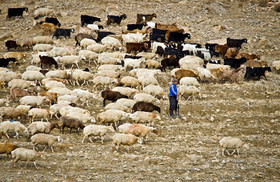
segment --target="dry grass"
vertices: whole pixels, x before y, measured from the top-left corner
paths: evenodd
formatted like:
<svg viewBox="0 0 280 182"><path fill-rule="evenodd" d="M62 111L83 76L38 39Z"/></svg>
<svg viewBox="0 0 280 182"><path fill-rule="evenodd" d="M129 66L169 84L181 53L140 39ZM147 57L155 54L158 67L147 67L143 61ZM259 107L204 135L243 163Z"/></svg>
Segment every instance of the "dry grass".
<svg viewBox="0 0 280 182"><path fill-rule="evenodd" d="M267 7L268 5L268 0L259 0L259 6L262 7Z"/></svg>

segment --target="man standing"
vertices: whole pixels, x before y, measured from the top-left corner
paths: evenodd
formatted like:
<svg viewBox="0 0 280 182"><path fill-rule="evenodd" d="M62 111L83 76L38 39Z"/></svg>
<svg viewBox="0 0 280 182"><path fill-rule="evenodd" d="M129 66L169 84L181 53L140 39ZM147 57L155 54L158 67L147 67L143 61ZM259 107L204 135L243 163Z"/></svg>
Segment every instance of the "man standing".
<svg viewBox="0 0 280 182"><path fill-rule="evenodd" d="M178 94L176 85L178 84L178 80L176 78L171 82L173 82L170 87L169 99L170 105L169 111L170 115L170 117L174 119L175 118L176 118L176 114L178 114L178 117L180 117L179 112L177 113L178 99L179 94ZM173 112L175 109L175 116L174 116Z"/></svg>

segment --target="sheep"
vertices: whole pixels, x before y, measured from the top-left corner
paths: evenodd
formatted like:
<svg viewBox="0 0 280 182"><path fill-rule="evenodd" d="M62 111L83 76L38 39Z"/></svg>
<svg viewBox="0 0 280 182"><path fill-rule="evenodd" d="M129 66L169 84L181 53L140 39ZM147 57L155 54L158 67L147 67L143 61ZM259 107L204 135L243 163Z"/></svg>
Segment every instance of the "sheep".
<svg viewBox="0 0 280 182"><path fill-rule="evenodd" d="M90 136L100 136L101 138L101 143L103 144L105 134L107 134L109 132L114 132L114 128L111 126L95 125L91 124L93 125L90 125L86 126L83 130L83 134L84 136L82 142L83 143L86 138L89 138L90 141L93 142Z"/></svg>
<svg viewBox="0 0 280 182"><path fill-rule="evenodd" d="M177 79L178 80L179 80L184 77L193 77L197 79L198 80L200 80L199 75L195 72L191 70L181 69L180 69L175 72L175 76Z"/></svg>
<svg viewBox="0 0 280 182"><path fill-rule="evenodd" d="M42 69L42 68L32 65L28 65L30 66L26 67L26 71L41 71Z"/></svg>
<svg viewBox="0 0 280 182"><path fill-rule="evenodd" d="M125 112L129 112L130 110L128 107L120 103L111 103L105 106L105 110L114 109L120 110Z"/></svg>
<svg viewBox="0 0 280 182"><path fill-rule="evenodd" d="M49 71L48 74L47 72L45 76L47 77L45 78L54 78L67 79L68 78L67 71L63 70L52 70L54 71Z"/></svg>
<svg viewBox="0 0 280 182"><path fill-rule="evenodd" d="M28 49L32 46L34 45L33 39L31 38L24 38L17 41L18 43L19 41L19 48L22 49L27 48Z"/></svg>
<svg viewBox="0 0 280 182"><path fill-rule="evenodd" d="M125 44L126 48L126 53L137 52L148 51L148 50L150 47L150 42L128 42Z"/></svg>
<svg viewBox="0 0 280 182"><path fill-rule="evenodd" d="M93 93L90 92L86 90L78 89L73 89L75 90L71 91L71 95L76 95L82 103L83 104L87 104L85 105L89 106L89 101L93 99L94 98Z"/></svg>
<svg viewBox="0 0 280 182"><path fill-rule="evenodd" d="M225 55L225 57L229 59L230 58L235 58L237 56L239 52L237 48L230 48L228 49L227 50L227 51Z"/></svg>
<svg viewBox="0 0 280 182"><path fill-rule="evenodd" d="M125 112L120 110L110 109L108 110L107 110L98 114L97 115L96 120L101 123L114 123L115 129L117 126L117 122L121 121L127 118L128 116L129 118L129 114Z"/></svg>
<svg viewBox="0 0 280 182"><path fill-rule="evenodd" d="M54 144L58 141L58 142L62 141L61 137L59 136L54 136L49 134L39 133L41 134L36 134L31 137L30 140L31 138L31 142L33 145L33 150L36 151L36 146L39 144L47 145L46 146L43 151L44 152L47 147L50 147L51 151L54 152L53 147Z"/></svg>
<svg viewBox="0 0 280 182"><path fill-rule="evenodd" d="M26 89L26 90L24 89L14 88L10 90L10 98L14 100L18 97L22 97L32 95L36 95L36 92L33 92Z"/></svg>
<svg viewBox="0 0 280 182"><path fill-rule="evenodd" d="M233 155L233 154L236 150L238 157L239 155L239 151L241 147L249 148L248 147L248 146L242 142L243 141L238 138L228 137L223 137L219 142L220 145L222 149L222 155L225 156L224 151L226 151L228 155ZM229 149L234 149L232 153L230 154L228 150Z"/></svg>
<svg viewBox="0 0 280 182"><path fill-rule="evenodd" d="M126 134L131 134L139 137L142 138L143 141L147 140L148 134L152 132L152 133L157 134L157 130L155 128L146 126L142 124L130 124L132 125L128 125L125 127L124 128L122 132ZM118 127L121 128L122 128L122 124L121 126Z"/></svg>
<svg viewBox="0 0 280 182"><path fill-rule="evenodd" d="M135 103L132 109L133 113L137 112L135 111L140 111L153 112L154 110L160 113L161 111L160 107L157 106L151 103L147 102L140 101L140 102Z"/></svg>
<svg viewBox="0 0 280 182"><path fill-rule="evenodd" d="M11 107L0 107L0 116L3 118L14 119L18 119L20 117L21 119L24 115L26 118L26 115L20 111L21 110Z"/></svg>
<svg viewBox="0 0 280 182"><path fill-rule="evenodd" d="M156 78L148 76L141 76L143 77L139 77L138 79L139 83L143 86L141 87L144 87L148 85L159 85L158 80L157 82Z"/></svg>
<svg viewBox="0 0 280 182"><path fill-rule="evenodd" d="M85 124L89 121L91 122L95 122L95 121L94 117L91 116L89 112L82 113L77 111L73 111L72 113L71 111L65 116L67 116L77 119L83 124Z"/></svg>
<svg viewBox="0 0 280 182"><path fill-rule="evenodd" d="M20 78L21 76L21 74L16 72L8 71L9 70L5 71L0 71L0 82L6 83L4 85L3 83L4 87L6 84L8 82L9 82L14 79Z"/></svg>
<svg viewBox="0 0 280 182"><path fill-rule="evenodd" d="M152 113L150 112L140 111L136 111L136 112L130 115L129 118L130 119L134 122L137 123L154 123L155 120L159 120L161 119L159 115L159 114Z"/></svg>
<svg viewBox="0 0 280 182"><path fill-rule="evenodd" d="M53 64L57 70L58 68L58 63L56 62L54 58L47 56L43 56L39 55L40 61L40 66L43 70L43 66L48 66L50 70L52 67Z"/></svg>
<svg viewBox="0 0 280 182"><path fill-rule="evenodd" d="M125 95L124 95L117 91L107 90L105 90L101 92L101 95L104 100L103 101L103 105L105 108L105 104L106 100L108 100L114 102L121 98L129 98Z"/></svg>
<svg viewBox="0 0 280 182"><path fill-rule="evenodd" d="M123 77L120 81L121 85L122 83L124 87L128 87L127 86L129 87L136 88L140 89L141 87L141 86L136 78L130 76L127 76Z"/></svg>
<svg viewBox="0 0 280 182"><path fill-rule="evenodd" d="M167 96L166 92L164 92L163 88L162 88L158 85L148 85L143 88L143 92L151 95L157 98L167 98Z"/></svg>
<svg viewBox="0 0 280 182"><path fill-rule="evenodd" d="M98 53L104 52L107 48L107 46L105 45L99 44L98 43L91 45L87 46L87 50L92 51Z"/></svg>
<svg viewBox="0 0 280 182"><path fill-rule="evenodd" d="M87 27L93 31L97 31L104 28L103 27L103 26L95 24L87 24Z"/></svg>
<svg viewBox="0 0 280 182"><path fill-rule="evenodd" d="M115 71L107 70L101 70L103 71L98 71L96 74L96 76L106 76L104 77L108 76L107 77L115 78L119 78L120 76L120 74Z"/></svg>
<svg viewBox="0 0 280 182"><path fill-rule="evenodd" d="M246 73L247 73L246 69L244 67L240 67L240 68L232 70L224 70L217 75L220 82L227 81L235 82L239 82L239 81L244 78L243 77L246 71ZM248 66L247 68L249 68Z"/></svg>
<svg viewBox="0 0 280 182"><path fill-rule="evenodd" d="M246 58L247 62L249 60L260 59L260 56L255 54L242 53L238 53L235 58L238 59L242 58L242 57Z"/></svg>
<svg viewBox="0 0 280 182"><path fill-rule="evenodd" d="M135 101L140 102L140 101L147 102L155 102L159 103L159 102L155 97L150 95L151 94L143 93L138 93L134 95L133 98Z"/></svg>
<svg viewBox="0 0 280 182"><path fill-rule="evenodd" d="M71 133L72 128L75 128L78 132L79 127L80 129L84 129L84 127L85 127L82 122L79 121L79 120L69 116L64 116L60 117L58 122L57 123L58 127L60 130L60 132L64 133L64 128L66 127L70 128L70 135Z"/></svg>
<svg viewBox="0 0 280 182"><path fill-rule="evenodd" d="M12 151L20 147L17 145L16 145L9 143L0 143L0 154L2 154L6 153L6 157L8 160L8 155L11 154Z"/></svg>
<svg viewBox="0 0 280 182"><path fill-rule="evenodd" d="M87 27L80 27L79 32L78 33L80 34L84 34L91 35L92 33L91 29Z"/></svg>
<svg viewBox="0 0 280 182"><path fill-rule="evenodd" d="M107 36L108 37L104 37L101 41L102 44L108 46L106 47L111 47L112 49L117 48L121 48L122 46L121 42L117 39L116 38Z"/></svg>
<svg viewBox="0 0 280 182"><path fill-rule="evenodd" d="M61 63L63 68L65 69L65 65L71 64L72 65L71 68L72 70L72 68L74 65L74 63L77 67L78 69L79 67L78 63L81 61L82 57L80 56L70 55L72 56L64 56L60 59L60 63Z"/></svg>
<svg viewBox="0 0 280 182"><path fill-rule="evenodd" d="M25 71L22 75L22 79L32 81L38 82L41 86L41 82L40 81L46 77L41 73L37 71Z"/></svg>
<svg viewBox="0 0 280 182"><path fill-rule="evenodd" d="M33 47L33 51L38 51L36 52L42 51L46 51L44 52L49 51L54 47L52 45L48 44L37 44Z"/></svg>
<svg viewBox="0 0 280 182"><path fill-rule="evenodd" d="M49 90L47 91L49 92L58 93L56 94L63 95L70 94L71 92L71 90L67 88L54 87L56 88L52 88Z"/></svg>
<svg viewBox="0 0 280 182"><path fill-rule="evenodd" d="M159 70L154 70L139 68L141 69L134 69L129 72L129 75L135 77L139 78L140 77L144 76L151 77L155 77L157 75L161 74L161 71Z"/></svg>
<svg viewBox="0 0 280 182"><path fill-rule="evenodd" d="M45 156L41 153L39 153L33 150L24 148L18 148L16 149L11 152L12 156L16 168L17 164L17 160L18 161L20 160L27 161L25 167L26 167L29 161L34 161L34 165L36 169L38 169L36 165L36 162L35 162L38 158L43 157Z"/></svg>
<svg viewBox="0 0 280 182"><path fill-rule="evenodd" d="M115 149L117 145L118 147L118 148L122 153L121 144L123 145L127 145L130 146L137 142L141 143L141 140L137 137L131 134L115 134L112 138L113 142L112 153ZM129 148L129 151L131 151L131 148Z"/></svg>
<svg viewBox="0 0 280 182"><path fill-rule="evenodd" d="M96 89L98 89L96 88L100 85L104 87L105 89L106 87L110 89L111 84L113 84L117 83L117 80L114 78L103 76L97 76L92 80L90 81L92 81L94 85L93 88Z"/></svg>
<svg viewBox="0 0 280 182"><path fill-rule="evenodd" d="M62 56L71 55L71 51L67 48L63 47L54 47L49 51L49 55L53 57L60 56Z"/></svg>
<svg viewBox="0 0 280 182"><path fill-rule="evenodd" d="M180 95L180 96L184 98L185 96L189 96L187 97L198 95L200 97L202 96L201 92L198 88L194 86L180 85L178 91L178 92Z"/></svg>
<svg viewBox="0 0 280 182"><path fill-rule="evenodd" d="M18 61L19 61L23 60L27 58L29 54L28 53L18 52L8 52L3 55L3 56L5 59L10 58L14 58Z"/></svg>
<svg viewBox="0 0 280 182"><path fill-rule="evenodd" d="M67 101L74 104L78 102L78 97L74 95L62 95L64 96L59 96L57 99L58 102L65 101Z"/></svg>
<svg viewBox="0 0 280 182"><path fill-rule="evenodd" d="M83 114L88 113L90 112L88 110L77 107L73 107L69 105L68 105L64 107L62 107L59 111L59 112L61 116L65 116L71 112L73 113L74 112L79 112Z"/></svg>
<svg viewBox="0 0 280 182"><path fill-rule="evenodd" d="M144 67L145 63L145 59L144 58L136 59L135 59L128 58L124 59L124 67L126 71L128 68L129 67L135 69L135 68L139 68Z"/></svg>
<svg viewBox="0 0 280 182"><path fill-rule="evenodd" d="M218 54L223 56L224 57L227 52L227 51L229 48L229 46L227 45L216 45L215 48L215 52L219 53Z"/></svg>
<svg viewBox="0 0 280 182"><path fill-rule="evenodd" d="M123 43L125 45L127 44L125 43L132 42L139 42L137 43L141 42L144 42L144 39L146 35L144 35L140 33L135 33L137 34L131 33L127 33L129 34L124 34L122 35Z"/></svg>
<svg viewBox="0 0 280 182"><path fill-rule="evenodd" d="M28 117L30 117L30 122L33 122L34 118L38 118L37 117L41 118L43 119L41 120L46 119L47 123L48 122L48 118L50 114L50 113L49 109L33 108L32 109L28 111Z"/></svg>
<svg viewBox="0 0 280 182"><path fill-rule="evenodd" d="M63 108L68 107L70 103L64 103L67 101L58 101L58 103L51 106L50 107L50 116L51 120L54 114L57 119L58 119L58 115L60 110Z"/></svg>
<svg viewBox="0 0 280 182"><path fill-rule="evenodd" d="M207 63L206 65L206 69L210 70L211 69L218 69L216 68L223 70L230 70L230 65L226 65L216 64Z"/></svg>
<svg viewBox="0 0 280 182"><path fill-rule="evenodd" d="M33 43L36 44L54 44L53 40L48 36L37 36L33 38Z"/></svg>
<svg viewBox="0 0 280 182"><path fill-rule="evenodd" d="M93 74L91 73L79 70L75 70L72 74L72 78L71 78L73 82L74 86L76 82L77 85L80 85L79 82L83 81L83 83L81 85L87 84L88 86L88 83L89 79L93 78Z"/></svg>
<svg viewBox="0 0 280 182"><path fill-rule="evenodd" d="M26 133L27 133L27 128L22 124L18 121L5 121L0 123L0 134L3 134L7 136L7 138L10 138L8 134L10 132L14 132L16 133L15 137L18 138L19 134L19 132Z"/></svg>
<svg viewBox="0 0 280 182"><path fill-rule="evenodd" d="M120 98L122 99L119 99L115 102L118 104L120 104L127 107L131 109L136 102L135 100L124 98Z"/></svg>
<svg viewBox="0 0 280 182"><path fill-rule="evenodd" d="M122 71L123 69L124 68L120 65L115 65L109 64L107 65L102 65L98 67L98 71L108 70L115 71Z"/></svg>
<svg viewBox="0 0 280 182"><path fill-rule="evenodd" d="M49 81L45 84L45 88L49 90L50 89L58 87L62 88L66 88L65 84L62 83L57 81Z"/></svg>
<svg viewBox="0 0 280 182"><path fill-rule="evenodd" d="M152 29L156 28L156 23L150 21L146 23L148 28L149 27Z"/></svg>
<svg viewBox="0 0 280 182"><path fill-rule="evenodd" d="M162 67L161 63L158 61L152 59L148 59L147 61L146 59L146 64L147 68L152 69L157 69Z"/></svg>
<svg viewBox="0 0 280 182"><path fill-rule="evenodd" d="M31 86L35 86L32 82L21 79L15 79L11 80L8 84L8 86L11 90L15 88L25 89Z"/></svg>
<svg viewBox="0 0 280 182"><path fill-rule="evenodd" d="M31 64L39 64L40 62L40 57L39 59L40 54L42 56L48 56L48 53L46 52L38 52L37 54L33 54L32 57ZM35 71L34 69L33 71Z"/></svg>
<svg viewBox="0 0 280 182"><path fill-rule="evenodd" d="M53 13L53 10L48 8L39 8L35 10L34 13L34 17L41 17L51 15L49 14Z"/></svg>
<svg viewBox="0 0 280 182"><path fill-rule="evenodd" d="M28 112L31 108L31 106L27 105L19 105L15 108L17 109L23 114L27 116L28 114Z"/></svg>
<svg viewBox="0 0 280 182"><path fill-rule="evenodd" d="M56 127L57 127L56 123L51 123L39 121L37 122L33 122L29 125L27 129L28 129L28 133L32 136L35 134L40 133L44 133L48 134Z"/></svg>
<svg viewBox="0 0 280 182"><path fill-rule="evenodd" d="M98 54L92 51L84 50L80 50L79 52L79 56L83 57L87 60L88 60L90 66L90 62L93 61L94 61L95 65L96 64L95 60L98 58Z"/></svg>
<svg viewBox="0 0 280 182"><path fill-rule="evenodd" d="M99 57L97 62L98 62L99 65L106 64L121 64L122 62L119 58L109 57Z"/></svg>
<svg viewBox="0 0 280 182"><path fill-rule="evenodd" d="M182 58L179 61L180 67L184 69L188 69L195 70L199 67L202 67L204 63L203 59L200 58L195 56L186 56Z"/></svg>
<svg viewBox="0 0 280 182"><path fill-rule="evenodd" d="M89 38L85 38L80 41L80 46L83 48L87 48L88 46L97 44L95 40Z"/></svg>
<svg viewBox="0 0 280 182"><path fill-rule="evenodd" d="M275 71L275 73L279 73L278 72L280 69L280 61L273 61L272 66L272 67Z"/></svg>
<svg viewBox="0 0 280 182"><path fill-rule="evenodd" d="M200 85L196 78L192 77L184 77L180 79L180 85L189 85L196 86L196 87L200 86Z"/></svg>
<svg viewBox="0 0 280 182"><path fill-rule="evenodd" d="M126 53L124 53L116 51L117 52L104 52L100 54L99 53L98 59L100 59L108 57L118 58L122 60L125 58Z"/></svg>
<svg viewBox="0 0 280 182"><path fill-rule="evenodd" d="M45 97L39 96L25 96L23 97L19 100L19 101L21 105L26 105L37 106L41 106L43 103L45 99Z"/></svg>
<svg viewBox="0 0 280 182"><path fill-rule="evenodd" d="M227 45L230 47L236 47L238 50L241 49L241 46L243 43L247 43L247 39L246 38L240 39L235 39L227 38Z"/></svg>
<svg viewBox="0 0 280 182"><path fill-rule="evenodd" d="M198 67L197 70L199 76L201 81L208 80L206 81L214 80L217 78L213 75L212 74L209 70L204 68Z"/></svg>
<svg viewBox="0 0 280 182"><path fill-rule="evenodd" d="M116 91L121 93L123 95L127 96L129 98L133 95L139 92L138 90L132 88L126 87L115 87L111 90L114 91Z"/></svg>
<svg viewBox="0 0 280 182"><path fill-rule="evenodd" d="M42 23L40 26L40 27L42 30L43 34L47 33L45 32L53 34L56 30L56 29L59 27L51 23Z"/></svg>
<svg viewBox="0 0 280 182"><path fill-rule="evenodd" d="M137 14L137 19L136 24L139 24L145 22L151 21L152 19L157 17L158 16L154 13L152 14Z"/></svg>

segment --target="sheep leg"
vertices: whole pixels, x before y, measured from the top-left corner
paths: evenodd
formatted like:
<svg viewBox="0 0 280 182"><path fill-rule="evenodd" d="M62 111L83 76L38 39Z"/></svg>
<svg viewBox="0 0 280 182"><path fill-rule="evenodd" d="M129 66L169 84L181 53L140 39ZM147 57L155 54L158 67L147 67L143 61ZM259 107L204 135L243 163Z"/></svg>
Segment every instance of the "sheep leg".
<svg viewBox="0 0 280 182"><path fill-rule="evenodd" d="M226 149L227 154L229 155L233 155L231 154L230 154L228 150Z"/></svg>
<svg viewBox="0 0 280 182"><path fill-rule="evenodd" d="M38 168L35 161L34 160L34 165L37 170Z"/></svg>
<svg viewBox="0 0 280 182"><path fill-rule="evenodd" d="M82 144L83 143L85 139L87 136L84 136L82 140Z"/></svg>
<svg viewBox="0 0 280 182"><path fill-rule="evenodd" d="M102 136L101 136L101 141L102 145L104 142L103 139L104 141L104 137Z"/></svg>
<svg viewBox="0 0 280 182"><path fill-rule="evenodd" d="M90 136L89 138L90 142L94 143L93 142L91 138Z"/></svg>
<svg viewBox="0 0 280 182"><path fill-rule="evenodd" d="M225 152L224 154L225 148L222 148L222 156L225 156Z"/></svg>
<svg viewBox="0 0 280 182"><path fill-rule="evenodd" d="M9 139L10 138L8 134L6 133L7 138Z"/></svg>
<svg viewBox="0 0 280 182"><path fill-rule="evenodd" d="M120 152L122 153L121 145L118 145Z"/></svg>
<svg viewBox="0 0 280 182"><path fill-rule="evenodd" d="M15 136L17 139L19 135L17 131Z"/></svg>
<svg viewBox="0 0 280 182"><path fill-rule="evenodd" d="M43 151L44 152L48 146L46 145Z"/></svg>
<svg viewBox="0 0 280 182"><path fill-rule="evenodd" d="M53 147L51 145L50 147L52 152L54 153Z"/></svg>
<svg viewBox="0 0 280 182"><path fill-rule="evenodd" d="M33 145L33 150L36 151L36 145Z"/></svg>
<svg viewBox="0 0 280 182"><path fill-rule="evenodd" d="M76 82L79 87L80 85L78 81L77 80Z"/></svg>
<svg viewBox="0 0 280 182"><path fill-rule="evenodd" d="M113 153L114 149L115 151L116 145L113 145L112 150Z"/></svg>
<svg viewBox="0 0 280 182"><path fill-rule="evenodd" d="M28 159L24 168L26 168L28 163L29 163L29 161Z"/></svg>
<svg viewBox="0 0 280 182"><path fill-rule="evenodd" d="M16 159L12 162L14 162L14 166L17 167L17 160Z"/></svg>
<svg viewBox="0 0 280 182"><path fill-rule="evenodd" d="M79 69L78 63L75 63L78 69Z"/></svg>

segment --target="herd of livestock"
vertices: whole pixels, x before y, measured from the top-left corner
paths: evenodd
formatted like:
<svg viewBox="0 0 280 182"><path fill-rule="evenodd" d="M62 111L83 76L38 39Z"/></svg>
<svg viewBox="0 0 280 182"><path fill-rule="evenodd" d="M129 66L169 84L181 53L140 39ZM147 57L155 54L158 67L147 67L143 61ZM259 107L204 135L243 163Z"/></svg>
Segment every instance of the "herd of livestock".
<svg viewBox="0 0 280 182"><path fill-rule="evenodd" d="M117 146L120 151L122 145L130 146L137 142L142 143L146 141L149 134L157 134L157 128L148 126L161 119L161 109L158 105L162 99L168 99L168 90L163 90L169 85L163 85L158 78L162 75L167 75L169 79L177 78L180 84L178 90L181 95L186 97L195 96L201 96L200 83L204 82L221 83L229 81L238 82L243 79L250 80L259 80L263 76L266 80L265 72L275 70L276 74L280 67L280 61L275 61L270 67L266 61L260 61L260 55L240 52L243 43L247 43L247 39L235 39L229 38L206 42L205 46L190 41L191 36L175 24L163 24L151 22L158 17L154 14L137 14L136 24L127 24L127 30L122 30L122 35L110 31L110 27L115 24L119 25L127 18L126 14L120 15L108 15L105 23L101 24L101 18L87 15L81 15L81 26L76 30L72 28L62 28L63 24L53 14L53 10L49 8L38 8L33 12L34 20L33 29L37 31L39 35L35 37L21 37L16 40L5 40L7 51L0 59L0 84L1 92L11 93L8 97L0 99L0 120L0 133L7 142L11 136L15 137L26 136L33 146L33 150L25 148L9 143L0 143L0 153L11 154L15 164L20 160L35 161L44 154L37 151L37 145L44 145L54 151L53 146L64 138L64 128L70 128L70 135L72 129L83 130L82 144L87 139L92 142L92 137L100 137L103 144L105 134L112 132L118 132L112 137L113 149ZM219 141L224 156L225 150L229 156L236 152L239 156L239 149L245 145L239 138L225 137ZM22 8L8 8L7 20L11 21L14 17L27 17L28 7ZM100 112L95 116L87 108L96 103L100 95L103 99L104 112ZM76 45L68 46L57 45L57 40L62 42L70 39L75 36ZM61 130L63 137L50 135L50 133L55 127ZM27 64L26 70L22 73L11 69L17 70L20 64ZM87 86L88 90L80 89ZM112 102L106 105L106 101ZM90 124L92 122L99 124Z"/></svg>

